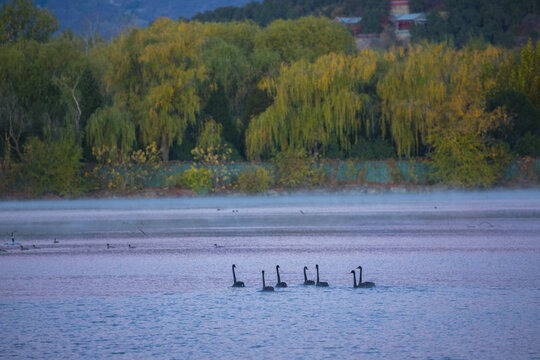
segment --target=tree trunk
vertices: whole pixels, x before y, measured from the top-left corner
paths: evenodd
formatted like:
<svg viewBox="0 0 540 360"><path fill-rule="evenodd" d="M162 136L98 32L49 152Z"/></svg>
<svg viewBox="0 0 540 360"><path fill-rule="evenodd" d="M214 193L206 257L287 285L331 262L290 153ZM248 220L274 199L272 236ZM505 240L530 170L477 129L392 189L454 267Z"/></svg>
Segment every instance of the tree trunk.
<svg viewBox="0 0 540 360"><path fill-rule="evenodd" d="M76 132L77 136L79 135L80 131L80 121L82 113L79 103L75 95L75 90L77 86L80 79L80 76L79 76L74 86L71 90L72 96L74 101L76 105L77 111L77 116L75 126L76 124Z"/></svg>

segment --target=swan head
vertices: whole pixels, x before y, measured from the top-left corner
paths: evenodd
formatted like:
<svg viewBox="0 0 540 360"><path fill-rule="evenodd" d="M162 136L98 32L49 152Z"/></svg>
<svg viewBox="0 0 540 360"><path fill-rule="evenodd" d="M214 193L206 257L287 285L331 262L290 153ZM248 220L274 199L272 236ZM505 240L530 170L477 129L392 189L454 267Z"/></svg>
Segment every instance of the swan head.
<svg viewBox="0 0 540 360"><path fill-rule="evenodd" d="M279 265L276 265L276 269L279 269L280 268Z"/></svg>
<svg viewBox="0 0 540 360"><path fill-rule="evenodd" d="M363 267L359 266L355 269L359 269L362 270L362 268Z"/></svg>
<svg viewBox="0 0 540 360"><path fill-rule="evenodd" d="M308 270L308 267L306 266L304 266L304 270Z"/></svg>
<svg viewBox="0 0 540 360"><path fill-rule="evenodd" d="M236 265L234 264L233 263L232 268L236 268Z"/></svg>
<svg viewBox="0 0 540 360"><path fill-rule="evenodd" d="M319 265L317 263L315 267L316 267L317 270L319 267Z"/></svg>
<svg viewBox="0 0 540 360"><path fill-rule="evenodd" d="M351 270L351 272L349 272L355 274L355 270Z"/></svg>

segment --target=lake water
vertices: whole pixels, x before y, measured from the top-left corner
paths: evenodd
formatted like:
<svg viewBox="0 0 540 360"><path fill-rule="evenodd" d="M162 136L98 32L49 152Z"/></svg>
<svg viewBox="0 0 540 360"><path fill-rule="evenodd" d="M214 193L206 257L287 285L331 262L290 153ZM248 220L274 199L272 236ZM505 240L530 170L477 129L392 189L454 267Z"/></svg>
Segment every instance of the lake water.
<svg viewBox="0 0 540 360"><path fill-rule="evenodd" d="M301 359L532 359L540 357L540 190L468 193L450 192L419 194L348 194L259 197L224 197L169 199L0 202L0 278L0 358L76 359L97 358L139 359L232 359L236 358ZM270 293L261 292L261 270L266 270L266 285L276 285L276 264L289 287ZM302 269L308 265L308 277L315 279L315 264L319 264L321 280L329 282L329 288L304 287ZM363 280L376 282L375 289L353 289L351 270L359 265L363 266ZM238 280L245 282L246 288L232 288L231 264L235 263ZM10 232L15 231L16 246L11 244Z"/></svg>

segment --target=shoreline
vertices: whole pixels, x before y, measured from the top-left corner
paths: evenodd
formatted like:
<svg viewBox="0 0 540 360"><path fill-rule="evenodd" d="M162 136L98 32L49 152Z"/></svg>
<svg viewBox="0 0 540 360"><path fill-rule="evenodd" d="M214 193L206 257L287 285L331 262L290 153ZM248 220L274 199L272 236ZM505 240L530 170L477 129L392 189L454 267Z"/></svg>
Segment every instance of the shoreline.
<svg viewBox="0 0 540 360"><path fill-rule="evenodd" d="M112 199L150 199L173 198L198 198L231 197L268 196L266 197L308 194L316 195L329 194L367 194L371 195L382 194L414 194L457 191L462 192L478 192L524 190L540 190L540 183L518 183L507 184L486 188L462 188L443 185L393 184L347 184L340 186L288 189L275 187L263 192L251 193L242 192L235 190L226 190L199 195L191 190L177 187L161 188L145 188L125 193L120 193L103 190L88 192L79 196L66 197L51 193L47 193L42 196L36 197L24 192L13 192L6 194L0 194L0 202L19 201L41 201L64 200L89 200Z"/></svg>

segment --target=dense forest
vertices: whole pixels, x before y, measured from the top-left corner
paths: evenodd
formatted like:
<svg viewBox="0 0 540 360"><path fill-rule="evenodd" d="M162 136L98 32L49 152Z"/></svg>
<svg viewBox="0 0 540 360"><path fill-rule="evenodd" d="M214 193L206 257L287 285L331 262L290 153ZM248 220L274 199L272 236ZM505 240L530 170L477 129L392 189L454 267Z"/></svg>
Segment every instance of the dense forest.
<svg viewBox="0 0 540 360"><path fill-rule="evenodd" d="M406 47L357 51L350 30L327 18L310 16L289 20L276 20L263 27L251 21L214 22L178 21L160 17L145 29L135 28L108 42L94 42L66 31L52 37L59 25L52 13L34 7L30 0L18 0L2 5L0 15L0 191L25 190L38 195L47 192L69 195L108 187L123 192L158 166L179 160L215 165L236 161L288 161L296 172L306 164L327 159L428 159L434 165L433 181L458 186L491 186L499 181L508 162L514 156L538 157L540 149L540 44L530 40L524 46L510 49L475 39L461 47L452 42L421 41ZM193 187L211 179L224 187L226 175L212 174L213 168L203 166L186 173L178 182ZM261 168L236 179L249 183L266 180L269 175Z"/></svg>
<svg viewBox="0 0 540 360"><path fill-rule="evenodd" d="M535 0L522 0L518 1L506 0L499 1L487 0L409 0L410 12L423 12L427 14L428 21L426 26L422 25L416 27L412 32L412 42L418 42L426 39L432 41L450 41L461 48L473 38L482 39L490 43L510 47L516 43L523 44L530 38L537 40L540 35L540 3ZM363 33L382 32L388 19L389 9L389 2L377 0L264 0L260 2L252 2L240 7L231 6L221 7L214 10L196 14L193 19L203 22L222 22L251 20L263 27L277 19L294 19L309 15L333 18L337 16L362 16L361 29Z"/></svg>

